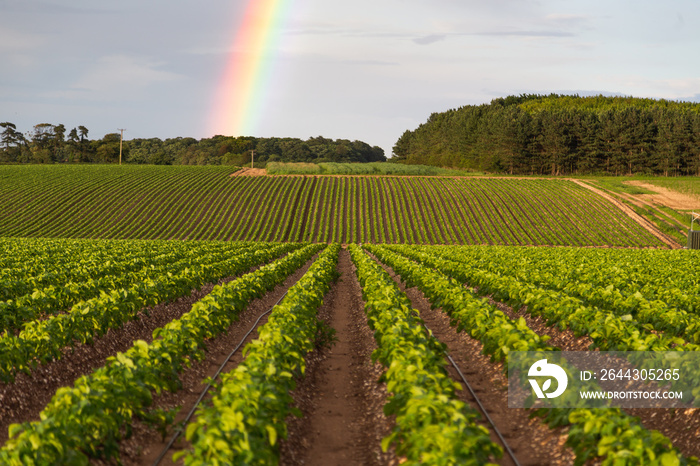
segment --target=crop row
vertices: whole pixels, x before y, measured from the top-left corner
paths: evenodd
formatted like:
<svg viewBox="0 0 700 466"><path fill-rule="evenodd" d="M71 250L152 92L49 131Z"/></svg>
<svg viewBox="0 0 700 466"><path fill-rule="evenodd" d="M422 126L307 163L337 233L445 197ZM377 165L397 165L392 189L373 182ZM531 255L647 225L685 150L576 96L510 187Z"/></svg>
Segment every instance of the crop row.
<svg viewBox="0 0 700 466"><path fill-rule="evenodd" d="M277 438L286 438L287 433L285 420L292 412L290 391L295 388L295 379L304 375L306 354L314 347L321 323L317 317L317 311L336 274L336 267L340 246L336 244L326 248L299 281L291 287L282 302L274 307L266 324L259 329L259 337L247 345L244 351L246 358L232 371L222 375L214 390L211 400L197 410L196 419L187 429L187 438L193 446L191 450L180 453L186 465L227 464L275 464L279 458Z"/></svg>
<svg viewBox="0 0 700 466"><path fill-rule="evenodd" d="M10 438L0 452L0 463L10 465L43 464L87 464L90 458L118 458L118 443L125 435L129 437L133 418L166 421L164 413L150 409L154 393L159 395L163 390L176 391L180 385L178 374L193 361L202 357L205 342L225 331L252 299L264 295L300 267L323 247L319 245L309 245L224 285L216 286L211 293L193 305L191 310L180 318L153 332L153 342L135 341L133 348L108 359L107 364L87 376L79 378L72 387L60 388L42 412L40 421L15 424L10 427Z"/></svg>
<svg viewBox="0 0 700 466"><path fill-rule="evenodd" d="M385 413L395 415L395 428L383 442L384 449L394 443L398 454L406 457L408 464L484 464L494 457L501 457L502 449L490 440L488 430L478 424L479 414L455 396L455 390L459 387L445 371L444 346L424 331L416 311L411 308L410 302L384 270L364 253L360 247L352 245L350 252L362 290L369 325L374 330L378 348L372 355L388 368L384 376L390 396L385 407Z"/></svg>
<svg viewBox="0 0 700 466"><path fill-rule="evenodd" d="M16 282L22 286L13 286L13 291L20 289L33 291L4 302L0 302L0 332L17 329L26 322L37 318L43 314L56 314L81 301L96 297L102 293L117 289L127 288L135 284L167 274L176 274L187 268L211 262L218 262L233 255L253 250L254 246L232 245L226 249L216 244L198 243L200 244L172 248L172 253L162 248L163 254L151 257L141 255L123 260L118 259L97 265L93 268L83 267L84 275L72 274L70 282L68 274L58 273L32 277ZM254 248L258 250L266 246L262 244Z"/></svg>
<svg viewBox="0 0 700 466"><path fill-rule="evenodd" d="M0 167L4 170L22 170L23 175L0 187L0 236L97 238L339 242L346 243L371 242L429 244L576 245L663 246L658 240L622 212L594 193L566 180L475 179L384 177L230 177L226 167L56 167L49 177L41 167L29 171L22 167Z"/></svg>
<svg viewBox="0 0 700 466"><path fill-rule="evenodd" d="M530 330L522 318L517 322L512 321L482 299L478 299L458 281L440 272L447 267L439 260L434 262L424 253L411 254L409 248L392 246L391 249L401 252L403 256L380 246L368 247L384 262L398 272L409 286L417 286L436 307L442 307L450 316L452 323L483 343L484 352L496 361L505 362L505 356L512 351L548 351L553 349L544 344L545 340ZM617 409L549 409L536 411L552 426L569 425L567 444L573 448L576 454L576 464L580 465L599 457L604 458L603 464L622 464L630 460L637 464L695 464L693 459L684 458L671 444L669 440L658 432L645 429L636 419ZM436 265L438 270L423 266L406 258L411 257L430 265ZM479 292L490 293L493 289L483 290Z"/></svg>
<svg viewBox="0 0 700 466"><path fill-rule="evenodd" d="M19 372L30 372L36 365L61 357L63 348L78 342L87 344L111 329L116 328L137 317L138 313L150 306L188 294L193 289L223 277L239 274L251 267L274 258L285 252L298 248L297 244L289 243L268 249L262 249L231 256L219 257L215 262L207 263L207 258L201 263L194 261L175 274L164 271L126 288L103 291L100 296L75 304L68 313L55 315L43 320L36 320L26 323L22 331L17 335L7 332L0 336L0 380L9 381Z"/></svg>
<svg viewBox="0 0 700 466"><path fill-rule="evenodd" d="M433 253L447 259L458 260L473 267L513 277L542 288L558 291L565 295L577 298L586 304L608 310L621 317L628 315L641 324L651 324L655 330L679 336L696 343L700 343L700 315L696 312L700 305L700 285L694 279L698 255L693 251L674 251L652 250L626 251L624 255L617 251L605 251L566 249L542 252L532 248L465 248L444 247L432 249Z"/></svg>

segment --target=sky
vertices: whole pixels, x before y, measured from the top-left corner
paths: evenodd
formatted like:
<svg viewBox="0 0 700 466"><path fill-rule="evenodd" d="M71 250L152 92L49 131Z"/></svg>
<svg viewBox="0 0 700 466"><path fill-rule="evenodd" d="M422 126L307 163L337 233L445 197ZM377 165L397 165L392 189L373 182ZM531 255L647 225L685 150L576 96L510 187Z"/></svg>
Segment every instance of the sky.
<svg viewBox="0 0 700 466"><path fill-rule="evenodd" d="M122 0L115 2L88 0L0 0L0 121L12 122L25 134L39 123L63 124L68 128L87 126L91 140L125 127L124 139L188 137L203 138L215 135L309 138L319 136L363 141L383 148L387 156L402 133L426 121L430 114L464 106L488 103L494 98L527 93L597 95L626 95L700 102L700 3L695 0L639 1L557 0L281 0L285 8L263 57L269 71L259 78L259 94L246 134L234 134L213 110L222 103L225 70L244 50L235 41L249 0Z"/></svg>

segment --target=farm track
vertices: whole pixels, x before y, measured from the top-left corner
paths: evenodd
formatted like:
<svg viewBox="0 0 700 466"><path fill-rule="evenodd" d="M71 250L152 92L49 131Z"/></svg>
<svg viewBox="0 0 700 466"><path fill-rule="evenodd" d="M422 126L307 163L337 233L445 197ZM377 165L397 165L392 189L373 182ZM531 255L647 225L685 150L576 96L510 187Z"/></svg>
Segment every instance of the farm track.
<svg viewBox="0 0 700 466"><path fill-rule="evenodd" d="M616 199L610 194L601 189L578 180L572 179L571 181L578 185L590 190L601 196L623 211L627 215L661 241L668 245L672 249L676 249L680 248L680 245L667 235L663 233L651 223L639 215L626 205Z"/></svg>
<svg viewBox="0 0 700 466"><path fill-rule="evenodd" d="M412 307L418 311L426 326L438 340L446 345L448 352L462 372L515 455L521 465L568 465L573 463L574 455L572 451L564 446L566 435L561 429L551 429L535 418L530 418L530 410L509 408L507 398L508 382L501 363L493 364L483 352L483 345L463 332L459 332L450 325L450 319L441 308L432 309L431 304L422 292L416 287L407 288L405 284L395 272L372 256L392 278L411 301ZM446 366L451 377L464 388L458 392L459 398L479 411L478 405L462 382L457 371L450 365ZM482 425L490 431L492 441L501 444L492 427L482 415ZM514 463L507 453L497 463L504 465L513 465Z"/></svg>

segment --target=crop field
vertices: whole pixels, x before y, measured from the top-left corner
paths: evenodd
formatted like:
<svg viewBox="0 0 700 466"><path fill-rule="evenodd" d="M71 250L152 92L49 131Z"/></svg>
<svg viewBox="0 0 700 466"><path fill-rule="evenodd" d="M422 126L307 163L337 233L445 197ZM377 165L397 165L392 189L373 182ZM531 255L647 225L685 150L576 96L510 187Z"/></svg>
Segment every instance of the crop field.
<svg viewBox="0 0 700 466"><path fill-rule="evenodd" d="M0 166L0 236L129 239L179 239L196 240L427 244L457 244L664 247L663 243L605 199L573 182L562 180L425 177L311 176L229 176L232 170L226 167L50 166Z"/></svg>
<svg viewBox="0 0 700 466"><path fill-rule="evenodd" d="M436 245L306 243L18 238L0 239L0 464L41 464L174 464L516 464L589 464L698 464L700 415L699 409L632 409L610 408L540 409L508 408L506 355L511 351L598 350L687 352L700 350L700 252L662 249L560 248ZM673 382L696 405L700 379ZM464 375L482 403L480 408L459 374Z"/></svg>

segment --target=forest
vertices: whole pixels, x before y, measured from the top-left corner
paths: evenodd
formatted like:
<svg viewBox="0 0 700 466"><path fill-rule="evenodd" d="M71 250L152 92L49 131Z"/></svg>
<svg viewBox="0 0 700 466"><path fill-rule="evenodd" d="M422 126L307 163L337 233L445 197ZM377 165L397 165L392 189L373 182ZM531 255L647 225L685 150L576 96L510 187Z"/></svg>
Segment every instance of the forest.
<svg viewBox="0 0 700 466"><path fill-rule="evenodd" d="M627 97L545 95L525 95L494 99L490 104L465 106L430 115L427 121L414 130L404 132L393 147L394 159L403 163L474 169L498 173L538 175L658 175L669 176L700 175L700 104L695 103Z"/></svg>
<svg viewBox="0 0 700 466"><path fill-rule="evenodd" d="M217 135L211 138L196 139L189 137L181 137L162 140L158 138L124 140L122 146L122 162L132 164L176 165L237 165L250 164L254 152L254 163L277 162L377 162L386 160L383 149L363 142L340 139L333 140L319 136L303 140L296 138L274 138L234 137ZM97 140L88 139L89 130L83 125L68 131L63 124L56 125L45 123L35 125L31 132L22 133L14 123L4 122L0 124L0 163L119 163L121 134L112 132Z"/></svg>

